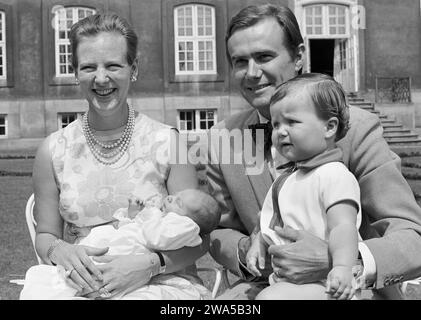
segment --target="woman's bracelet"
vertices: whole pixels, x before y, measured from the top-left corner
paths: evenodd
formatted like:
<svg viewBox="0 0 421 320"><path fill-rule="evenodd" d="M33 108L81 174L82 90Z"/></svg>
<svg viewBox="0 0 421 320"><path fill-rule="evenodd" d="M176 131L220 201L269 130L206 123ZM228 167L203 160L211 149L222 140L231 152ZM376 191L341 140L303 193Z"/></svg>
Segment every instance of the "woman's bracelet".
<svg viewBox="0 0 421 320"><path fill-rule="evenodd" d="M53 262L52 257L52 255L54 251L57 247L58 246L62 243L63 243L63 240L59 239L55 239L50 245L47 252L47 257L53 265L57 265Z"/></svg>

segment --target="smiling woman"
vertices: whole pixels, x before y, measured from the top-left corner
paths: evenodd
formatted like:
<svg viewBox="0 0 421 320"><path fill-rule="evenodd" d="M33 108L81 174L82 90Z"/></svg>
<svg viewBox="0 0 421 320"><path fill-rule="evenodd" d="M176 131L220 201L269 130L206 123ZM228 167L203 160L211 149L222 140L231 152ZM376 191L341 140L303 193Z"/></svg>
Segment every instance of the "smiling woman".
<svg viewBox="0 0 421 320"><path fill-rule="evenodd" d="M126 100L130 83L130 78L136 79L138 70L136 58L132 65L129 65L126 58L125 45L126 40L120 35L116 33L102 33L97 36L83 37L81 38L77 48L77 56L79 56L79 64L76 69L76 76L80 83L81 89L89 103L91 114L90 124L95 129L116 129L114 128L100 128L100 126L105 126L101 118L105 116L112 118L115 128L125 124L127 117L127 111Z"/></svg>
<svg viewBox="0 0 421 320"><path fill-rule="evenodd" d="M82 238L88 234L93 227L114 223L116 210L128 207L130 198L151 199L156 206L160 208L165 197L185 189L198 189L198 183L193 165L170 163L170 159L180 159L170 152L186 152L186 146L178 142L178 133L172 128L137 112L126 102L130 84L137 80L138 70L137 47L137 36L125 20L116 15L96 14L79 21L71 29L70 36L75 74L89 108L83 118L52 134L42 143L37 153L34 166L35 217L37 222L36 247L37 253L48 266L35 266L28 271L24 289L21 294L22 299L72 298L76 296L85 298L166 299L200 299L208 295L208 291L200 285L193 262L206 252L208 245L208 237L201 244L188 248L175 248L162 254L153 250L139 255L134 251L104 256L108 248L89 247L79 244ZM179 146L178 150L171 151L171 145L175 143ZM147 288L142 286L148 282Z"/></svg>

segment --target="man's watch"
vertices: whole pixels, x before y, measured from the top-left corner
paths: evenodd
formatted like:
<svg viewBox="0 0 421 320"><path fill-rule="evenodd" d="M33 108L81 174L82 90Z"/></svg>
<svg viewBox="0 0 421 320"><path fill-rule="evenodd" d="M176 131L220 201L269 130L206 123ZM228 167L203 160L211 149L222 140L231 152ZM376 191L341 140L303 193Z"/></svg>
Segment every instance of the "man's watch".
<svg viewBox="0 0 421 320"><path fill-rule="evenodd" d="M165 273L166 269L166 267L165 260L161 252L158 251L154 252L158 255L160 262L160 266L158 271L158 275L159 274Z"/></svg>

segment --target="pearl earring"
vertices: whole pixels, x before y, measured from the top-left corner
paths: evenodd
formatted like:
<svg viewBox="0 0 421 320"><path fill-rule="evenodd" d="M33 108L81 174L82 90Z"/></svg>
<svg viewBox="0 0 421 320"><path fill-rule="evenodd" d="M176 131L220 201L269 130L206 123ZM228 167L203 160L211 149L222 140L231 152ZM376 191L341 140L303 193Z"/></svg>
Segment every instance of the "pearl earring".
<svg viewBox="0 0 421 320"><path fill-rule="evenodd" d="M137 81L137 77L134 75L131 76L131 81L133 82Z"/></svg>

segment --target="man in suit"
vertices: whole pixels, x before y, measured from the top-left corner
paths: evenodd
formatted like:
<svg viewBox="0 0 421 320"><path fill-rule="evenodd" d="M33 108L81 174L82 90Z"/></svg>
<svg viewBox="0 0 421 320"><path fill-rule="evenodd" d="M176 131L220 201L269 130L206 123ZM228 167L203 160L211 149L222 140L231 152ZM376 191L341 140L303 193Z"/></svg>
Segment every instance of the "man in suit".
<svg viewBox="0 0 421 320"><path fill-rule="evenodd" d="M420 276L421 268L421 210L414 198L412 191L400 172L400 159L389 148L382 135L382 128L377 116L358 108L350 107L350 130L337 144L342 149L344 163L356 177L360 185L363 219L360 233L364 240L359 245L365 288L374 289L375 297L397 299L401 297L395 284ZM303 40L294 14L287 7L268 5L246 7L232 18L226 34L226 45L227 55L242 95L252 108L235 114L216 125L213 129L243 130L254 124L270 122L269 101L276 87L301 72L304 50ZM265 196L273 181L280 172L275 169L284 161L273 147L265 155L263 172L258 175L247 175L246 164L225 164L220 159L211 158L207 168L210 191L220 204L223 211L219 228L212 232L210 251L215 260L237 274L243 280L220 297L227 299L252 299L260 289L267 285L266 279L254 279L248 271L245 259ZM291 244L280 246L273 245L269 249L273 265L280 269L280 275L295 283L318 281L325 278L331 266L326 242L304 231L289 229L278 230L279 235L291 240Z"/></svg>

